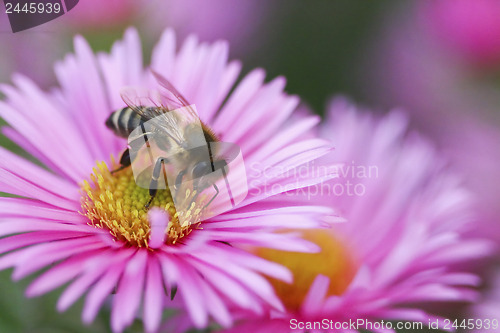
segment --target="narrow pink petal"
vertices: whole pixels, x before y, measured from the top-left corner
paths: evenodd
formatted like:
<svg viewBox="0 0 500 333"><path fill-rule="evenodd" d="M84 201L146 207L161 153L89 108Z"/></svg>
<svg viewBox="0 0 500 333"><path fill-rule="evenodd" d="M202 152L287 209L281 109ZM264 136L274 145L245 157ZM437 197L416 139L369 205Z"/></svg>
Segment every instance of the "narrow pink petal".
<svg viewBox="0 0 500 333"><path fill-rule="evenodd" d="M230 90L234 85L242 68L242 64L238 61L231 61L226 67L223 74L220 82L218 91L211 107L210 106L206 115L208 123L212 123L217 111L220 109L221 105L230 92Z"/></svg>
<svg viewBox="0 0 500 333"><path fill-rule="evenodd" d="M263 123L262 126L255 124L253 129L250 130L250 132L254 130L256 135L251 136L248 140L245 138L244 143L245 151L245 155L253 159L252 155L255 150L266 144L287 127L289 123L295 123L296 121L292 120L293 114L300 102L299 96L288 96L283 94L277 98L272 108L267 113L275 115L269 118L269 121ZM274 147L275 152L289 144L293 143L295 135L292 135L291 137L284 140ZM312 136L308 133L304 133L304 137ZM297 121L301 122L302 118Z"/></svg>
<svg viewBox="0 0 500 333"><path fill-rule="evenodd" d="M437 279L439 282L450 285L465 286L478 287L481 285L482 279L475 274L467 273L450 273L444 275Z"/></svg>
<svg viewBox="0 0 500 333"><path fill-rule="evenodd" d="M11 254L5 256L0 259L1 260L11 255L21 255L14 271L13 275L13 279L18 280L42 268L58 261L76 254L84 253L90 251L102 248L106 246L95 237L84 237L75 239L61 240L56 242L37 245L26 249L19 250Z"/></svg>
<svg viewBox="0 0 500 333"><path fill-rule="evenodd" d="M478 296L477 291L469 289L460 289L458 288L445 286L440 284L433 283L429 283L425 285L408 291L406 294L399 298L400 301L405 302L414 302L445 301L469 301L471 302L476 300Z"/></svg>
<svg viewBox="0 0 500 333"><path fill-rule="evenodd" d="M233 321L231 315L228 310L226 306L219 296L214 291L204 280L200 279L198 284L204 297L206 304L209 304L208 311L218 323L224 327L228 327L232 325Z"/></svg>
<svg viewBox="0 0 500 333"><path fill-rule="evenodd" d="M17 195L33 198L61 208L76 211L80 208L79 202L75 199L77 195L73 195L72 198L63 198L48 191L44 188L39 187L28 181L10 172L0 168L0 191L6 192ZM75 193L79 193L76 190Z"/></svg>
<svg viewBox="0 0 500 333"><path fill-rule="evenodd" d="M284 171L286 171L320 157L331 151L331 146L326 140L313 138L305 140L292 144L291 144L275 153L264 161L267 168L268 167L279 166ZM296 163L301 161L303 163Z"/></svg>
<svg viewBox="0 0 500 333"><path fill-rule="evenodd" d="M66 152L70 152L72 147L80 152L79 156L72 156L77 162L80 158L89 159L88 149L83 138L78 132L78 124L74 123L66 110L58 102L51 93L43 92L31 79L16 73L13 77L13 81L19 88L19 93L11 90L7 93L10 104L14 105L28 120L33 122L45 136L49 137L56 142L58 136L65 139L59 142L58 149ZM36 107L38 117L35 120L32 116ZM52 120L57 119L57 121Z"/></svg>
<svg viewBox="0 0 500 333"><path fill-rule="evenodd" d="M2 134L16 144L26 152L35 158L51 170L60 175L64 175L71 178L71 174L66 174L65 170L55 163L50 159L37 147L32 144L26 137L10 127L4 126L1 130ZM78 181L80 178L72 178L74 181Z"/></svg>
<svg viewBox="0 0 500 333"><path fill-rule="evenodd" d="M206 230L206 233L213 239L226 241L230 243L247 244L277 249L287 251L303 252L312 253L319 252L319 247L315 244L292 235L282 234L276 234L265 232L255 232L249 233L230 231L224 231Z"/></svg>
<svg viewBox="0 0 500 333"><path fill-rule="evenodd" d="M282 77L277 77L267 84L261 87L258 92L249 103L248 102L239 114L238 121L233 123L231 127L231 131L226 131L224 134L224 140L231 142L236 142L245 141L241 139L253 126L260 123L264 116L267 118L271 118L275 115L268 110L273 106L273 102L282 98L283 90L287 81Z"/></svg>
<svg viewBox="0 0 500 333"><path fill-rule="evenodd" d="M102 229L97 229L87 225L78 225L49 220L42 220L34 218L25 218L11 217L9 218L1 218L0 221L1 228L0 229L0 236L4 236L17 233L36 231L65 231L86 233L90 235L102 233Z"/></svg>
<svg viewBox="0 0 500 333"><path fill-rule="evenodd" d="M226 133L230 127L238 117L239 113L234 110L239 110L245 106L254 96L262 86L265 76L265 72L261 69L256 69L251 72L239 83L234 92L230 95L229 99L215 119L214 123L212 123L212 127L217 133Z"/></svg>
<svg viewBox="0 0 500 333"><path fill-rule="evenodd" d="M151 63L151 67L166 78L171 78L173 71L174 66L175 52L176 44L175 35L172 29L166 29L163 33L159 41L155 47L153 51Z"/></svg>
<svg viewBox="0 0 500 333"><path fill-rule="evenodd" d="M92 288L86 298L82 315L82 321L88 324L92 322L96 316L105 299L107 298L116 286L120 277L126 266L126 261L117 261L112 264L107 271ZM131 249L126 251L133 253L134 250Z"/></svg>
<svg viewBox="0 0 500 333"><path fill-rule="evenodd" d="M287 283L292 283L294 277L288 269L280 264L266 260L246 251L241 250L237 248L228 248L228 245L223 244L219 244L211 248L211 254L223 260L226 259L235 262L239 262L242 266L264 274Z"/></svg>
<svg viewBox="0 0 500 333"><path fill-rule="evenodd" d="M178 282L179 291L185 304L186 308L189 313L195 327L200 328L206 327L208 320L208 316L207 311L209 306L206 302L204 295L200 289L198 282L199 278L196 272L194 272L187 266L183 267L177 260L182 277Z"/></svg>
<svg viewBox="0 0 500 333"><path fill-rule="evenodd" d="M274 180L274 182L267 184L261 188L257 188L249 189L249 195L243 202L239 204L239 207L243 207L254 203L274 196L283 193L296 190L305 195L301 197L302 199L307 198L308 189L307 188L327 181L339 177L335 172L330 174L322 175L317 175L307 178L299 178L293 179L287 178L278 180ZM311 191L317 191L317 189L311 189Z"/></svg>
<svg viewBox="0 0 500 333"><path fill-rule="evenodd" d="M328 287L330 283L330 279L325 276L320 274L316 277L311 286L301 306L301 311L307 315L318 313L321 309L322 303L326 296L328 291Z"/></svg>
<svg viewBox="0 0 500 333"><path fill-rule="evenodd" d="M61 295L58 301L57 306L58 311L65 311L85 293L92 285L96 280L109 270L109 262L118 262L123 260L130 256L130 253L126 251L125 252L117 253L113 251L109 251L101 250L101 252L97 258L96 257L92 266L87 266L85 272L67 287Z"/></svg>
<svg viewBox="0 0 500 333"><path fill-rule="evenodd" d="M165 297L163 290L164 290L161 272L158 260L156 259L154 255L150 255L148 259L147 276L144 299L143 312L143 319L146 332L157 332L161 323L163 308L163 301Z"/></svg>
<svg viewBox="0 0 500 333"><path fill-rule="evenodd" d="M75 255L51 268L33 281L28 287L26 291L26 296L29 297L39 296L52 290L73 279L82 273L86 268L85 262L91 259L91 260L101 253L100 249Z"/></svg>
<svg viewBox="0 0 500 333"><path fill-rule="evenodd" d="M196 57L200 54L196 50L198 44L198 38L194 35L189 35L185 40L180 49L175 60L175 68L174 66L171 79L176 85L178 89L184 93L189 96L189 92L186 92L188 86L192 84L191 70L192 66L196 63Z"/></svg>
<svg viewBox="0 0 500 333"><path fill-rule="evenodd" d="M313 218L309 216L303 215L279 214L271 214L267 216L259 216L252 218L252 217L241 219L237 218L231 221L211 222L207 222L204 227L206 229L215 229L224 230L239 229L248 228L248 230L257 229L287 228L294 229L306 229L318 227L321 223L316 217ZM324 223L325 228L329 226L329 223Z"/></svg>
<svg viewBox="0 0 500 333"><path fill-rule="evenodd" d="M209 262L196 259L191 259L187 261L197 269L212 285L215 288L223 295L230 299L235 303L245 309L253 310L253 312L258 313L262 312L260 305L254 298L252 294L233 278L226 274L221 269L211 266Z"/></svg>
<svg viewBox="0 0 500 333"><path fill-rule="evenodd" d="M36 232L33 232L15 235L13 236L2 238L0 244L0 253L3 253L18 249L27 246L41 243L50 242L66 239L72 238L87 237L88 234L79 232L67 231L40 231Z"/></svg>
<svg viewBox="0 0 500 333"><path fill-rule="evenodd" d="M169 255L161 255L157 257L160 261L160 264L162 272L164 282L166 289L170 295L172 288L178 285L178 282L181 277L176 263L172 260L173 258Z"/></svg>
<svg viewBox="0 0 500 333"><path fill-rule="evenodd" d="M87 109L87 113L82 113L73 112L74 117L80 120L79 124L84 133L91 133L95 135L86 135L86 140L90 141L88 147L93 153L95 159L108 157L106 151L110 152L112 140L103 140L109 138L113 135L104 129L104 122L111 110L105 95L105 91L94 54L87 42L82 37L77 36L74 41L75 55L77 63L80 79L76 85L74 81L72 84L67 83L62 86L70 91L65 91L72 94L72 103L78 103L78 107ZM72 76L76 80L77 71ZM92 145L91 142L96 142L96 145ZM87 97L92 95L92 99ZM102 129L100 132L96 129Z"/></svg>
<svg viewBox="0 0 500 333"><path fill-rule="evenodd" d="M142 299L148 257L147 250L138 250L128 262L123 275L120 281L117 292L114 298L111 314L111 325L114 332L121 332L129 325L133 322Z"/></svg>
<svg viewBox="0 0 500 333"><path fill-rule="evenodd" d="M229 50L227 42L222 42L218 41L209 47L208 55L202 62L200 70L196 75L199 81L196 91L194 94L197 107L201 110L203 110L201 115L203 116L202 120L207 121L211 120L212 117L216 110L216 109L212 107L214 101L217 97L219 87L217 83L220 83L228 60Z"/></svg>
<svg viewBox="0 0 500 333"><path fill-rule="evenodd" d="M447 263L448 265L455 262L460 261L468 260L485 257L493 252L495 247L492 243L482 240L475 240L471 239L466 243L461 243L454 246L443 249L437 254L432 257L427 259L428 262L431 262L435 265L439 265L443 263Z"/></svg>
<svg viewBox="0 0 500 333"><path fill-rule="evenodd" d="M226 213L222 214L210 219L210 221L222 221L234 219L243 218L263 216L284 213L305 214L313 212L317 212L317 214L322 215L332 214L335 211L331 207L315 205L308 205L304 204L302 198L300 198L294 202L292 197L288 196L289 197L283 197L278 200L267 200L259 202L258 204L239 207Z"/></svg>
<svg viewBox="0 0 500 333"><path fill-rule="evenodd" d="M0 197L0 210L3 216L36 217L43 219L57 220L69 223L82 224L87 224L88 219L83 216L76 211L62 210L35 200L19 198L12 198Z"/></svg>
<svg viewBox="0 0 500 333"><path fill-rule="evenodd" d="M283 306L275 294L273 289L267 280L260 275L231 262L214 260L212 256L200 253L194 254L193 255L201 260L212 263L210 264L225 271L228 275L232 276L243 283L269 305L278 310L283 312Z"/></svg>
<svg viewBox="0 0 500 333"><path fill-rule="evenodd" d="M273 135L267 140L259 145L256 150L251 153L246 155L246 157L256 161L260 161L264 160L272 154L291 143L305 133L310 130L320 122L321 118L317 116L310 116L286 127ZM290 101L290 108L295 108L300 100L296 99ZM246 143L251 150L254 146L253 141L258 142L257 140L252 138Z"/></svg>
<svg viewBox="0 0 500 333"><path fill-rule="evenodd" d="M90 160L90 156L88 153L88 148L78 130L77 125L70 118L66 109L53 98L53 95L42 91L31 81L23 76L17 74L13 76L13 81L19 86L19 90L9 87L1 86L8 98L9 104L13 106L17 111L15 115L11 114L7 109L9 119L8 121L13 127L17 128L20 134L30 133L24 136L46 156L51 158L54 163L70 171L70 168L82 171L82 166L86 165L85 162ZM34 118L32 116L33 109L38 111L38 117ZM72 156L71 152L77 150L80 154ZM32 131L26 132L31 127ZM55 151L53 147L59 148ZM57 118L57 122L52 120ZM14 118L18 121L13 122ZM24 126L25 130L21 130Z"/></svg>
<svg viewBox="0 0 500 333"><path fill-rule="evenodd" d="M65 171L65 174L72 175L73 180L78 174L80 179L86 173L85 168L90 160L85 158L85 153L87 148L81 138L77 138L73 139L66 134L61 134L60 129L66 127L59 122L50 121L51 119L63 117L64 115L57 114L57 108L49 109L53 112L52 116L35 118L32 117L32 110L40 108L39 104L43 104L45 99L34 98L18 94L19 103L20 105L16 108L6 104L0 101L0 114L20 135L24 135L25 139L42 153L55 164ZM81 151L81 155L75 155L71 153L76 150ZM76 132L76 130L68 132L71 133Z"/></svg>

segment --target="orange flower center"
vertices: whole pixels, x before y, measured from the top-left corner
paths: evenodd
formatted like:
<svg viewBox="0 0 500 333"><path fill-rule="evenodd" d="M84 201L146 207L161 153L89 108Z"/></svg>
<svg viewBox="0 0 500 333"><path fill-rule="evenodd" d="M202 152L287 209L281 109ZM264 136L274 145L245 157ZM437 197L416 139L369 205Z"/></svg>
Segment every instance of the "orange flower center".
<svg viewBox="0 0 500 333"><path fill-rule="evenodd" d="M288 310L299 310L315 278L320 274L324 275L330 278L330 282L328 291L328 295L341 295L347 288L351 282L357 270L357 265L356 261L351 254L341 242L333 236L331 230L310 230L303 233L303 238L315 243L321 248L321 252L312 254L308 253L287 252L278 250L268 249L258 249L257 254L264 258L281 264L290 269L294 277L294 282L290 284L274 279L270 278L270 281L274 287L276 292Z"/></svg>

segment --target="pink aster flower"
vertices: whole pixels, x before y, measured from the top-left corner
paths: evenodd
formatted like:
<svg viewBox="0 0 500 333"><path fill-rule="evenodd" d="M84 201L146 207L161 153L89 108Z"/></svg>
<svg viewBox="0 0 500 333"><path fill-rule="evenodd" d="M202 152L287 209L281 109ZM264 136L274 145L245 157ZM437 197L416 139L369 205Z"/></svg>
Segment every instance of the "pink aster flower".
<svg viewBox="0 0 500 333"><path fill-rule="evenodd" d="M335 224L333 228L304 232L305 237L322 247L321 253L307 254L293 254L275 250L262 249L256 250L262 257L286 265L294 274L294 283L290 285L274 279L270 279L287 309L287 314L272 312L267 319L254 317L248 321L248 314L244 314L241 324L226 332L357 332L364 329L375 332L395 332L396 326L380 327L381 321L422 322L424 326L430 320L438 320L440 314L430 311L433 302L459 302L475 300L479 278L466 266L473 260L485 257L491 250L491 246L486 240L469 238L468 232L474 229L470 194L460 185L460 181L437 154L429 143L414 133L407 134L407 121L401 113L393 112L381 119L360 112L353 106L338 98L332 105L326 123L322 129L324 136L332 140L336 150L326 159L344 163L337 179L317 186L316 192L324 194L330 205L338 209L347 222ZM349 324L359 319L366 321L354 327Z"/></svg>
<svg viewBox="0 0 500 333"><path fill-rule="evenodd" d="M461 61L463 54L447 48L448 44L435 36L438 31L428 28L431 23L446 25L451 34L456 11L462 13L460 20L462 25L479 25L476 31L483 31L482 24L492 27L500 21L494 21L491 16L500 15L500 11L491 9L499 6L500 2L491 1L445 0L443 1L423 1L405 2L400 11L390 13L386 20L389 24L382 32L368 63L374 74L368 88L378 105L401 105L410 112L411 124L430 137L464 177L465 185L477 196L481 223L476 227L477 231L499 239L500 235L497 231L500 218L500 206L497 199L500 195L500 171L496 163L500 158L500 101L497 84L490 79L493 68L482 72L472 67L470 63ZM432 21L429 16L436 10L442 18L441 23ZM499 39L486 32L482 39L491 39L491 43L498 43ZM456 23L456 33L465 38L459 31L467 28ZM489 11L483 21L477 13ZM445 11L448 7L457 7L453 10ZM469 15L467 8L471 7Z"/></svg>
<svg viewBox="0 0 500 333"><path fill-rule="evenodd" d="M85 297L82 319L87 323L92 321L105 301L113 294L111 306L111 325L114 332L122 332L140 312L147 332L157 332L168 294L178 287L179 293L175 300L186 309L196 327L205 327L210 317L223 326L231 326L232 316L228 309L235 306L257 314L269 309L284 310L269 282L260 273L288 282L293 278L287 269L245 251L244 246L260 246L292 251L317 251L316 246L290 233L274 233L278 229L306 228L324 226L319 217L332 211L286 195L286 191L310 187L331 175L302 176L284 172L325 154L329 149L326 141L312 136L311 129L319 122L316 116L292 116L299 100L282 92L286 81L281 77L264 84L265 72L259 68L251 72L235 85L241 66L237 61L228 62L228 45L224 42L201 44L191 35L177 51L174 33L168 29L152 52L151 68L170 80L187 99L196 105L201 119L224 141L239 144L247 165L249 194L237 208L193 226L178 226L166 212L171 199L165 191L157 196L148 214L143 208L149 197L147 190L135 185L130 168L111 174L109 170L116 167L110 155L119 156L128 142L115 136L104 124L111 112L125 106L120 97L120 88L131 85L156 89L157 84L150 71L143 68L140 40L136 31L132 29L127 31L123 40L115 43L110 54L102 53L95 55L82 37L75 37L75 52L56 65L55 70L60 86L47 93L21 74L13 76L14 86L1 85L7 100L0 102L0 116L10 124L2 132L45 167L0 148L0 190L19 197L0 198L0 214L2 222L0 246L0 269L14 267L13 279L17 280L45 269L27 288L27 297L38 296L66 284L56 307L63 312L80 298Z"/></svg>

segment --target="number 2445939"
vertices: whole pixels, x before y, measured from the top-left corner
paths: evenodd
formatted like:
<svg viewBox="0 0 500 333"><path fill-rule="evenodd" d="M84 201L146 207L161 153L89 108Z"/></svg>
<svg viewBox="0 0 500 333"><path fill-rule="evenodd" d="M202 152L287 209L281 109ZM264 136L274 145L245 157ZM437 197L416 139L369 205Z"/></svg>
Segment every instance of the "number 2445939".
<svg viewBox="0 0 500 333"><path fill-rule="evenodd" d="M18 13L34 14L36 13L40 14L44 13L48 14L55 13L55 14L60 13L62 9L60 3L44 3L38 2L20 4L20 3L15 4L6 2L5 5L7 14Z"/></svg>

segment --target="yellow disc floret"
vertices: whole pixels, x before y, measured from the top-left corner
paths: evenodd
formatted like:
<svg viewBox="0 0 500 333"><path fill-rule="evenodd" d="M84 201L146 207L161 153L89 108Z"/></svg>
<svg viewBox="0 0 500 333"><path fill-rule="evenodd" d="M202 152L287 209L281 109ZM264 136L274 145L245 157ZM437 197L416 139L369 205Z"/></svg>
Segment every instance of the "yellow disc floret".
<svg viewBox="0 0 500 333"><path fill-rule="evenodd" d="M85 180L82 186L82 213L89 218L89 224L97 228L108 229L115 240L126 242L133 246L140 247L147 247L150 236L150 225L147 210L145 206L150 198L149 190L136 185L131 168L127 168L112 174L104 162L99 162L90 177L90 182ZM181 238L189 234L199 224L180 223L169 189L159 189L150 207L159 207L168 213L170 220L165 231L165 243L174 244Z"/></svg>
<svg viewBox="0 0 500 333"><path fill-rule="evenodd" d="M303 233L303 238L315 243L321 248L321 252L317 253L306 253L288 252L270 249L258 249L257 254L262 257L281 264L290 269L293 274L294 282L290 284L274 279L269 279L286 308L292 311L299 309L315 278L320 274L327 276L330 280L328 295L340 295L344 292L351 282L357 270L357 266L356 261L348 249L340 241L335 238L330 230L326 230L321 229L307 231Z"/></svg>

